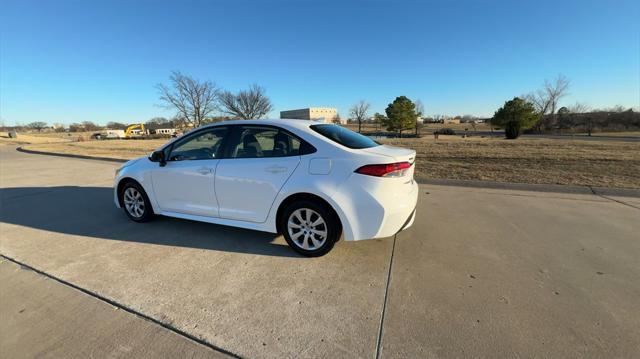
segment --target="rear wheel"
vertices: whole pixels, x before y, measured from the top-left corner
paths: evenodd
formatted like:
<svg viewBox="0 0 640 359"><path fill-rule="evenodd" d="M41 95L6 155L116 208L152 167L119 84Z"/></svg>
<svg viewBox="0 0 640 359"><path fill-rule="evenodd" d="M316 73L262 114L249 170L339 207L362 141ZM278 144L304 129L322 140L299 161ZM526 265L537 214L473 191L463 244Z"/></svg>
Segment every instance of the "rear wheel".
<svg viewBox="0 0 640 359"><path fill-rule="evenodd" d="M336 215L330 210L323 205L309 201L300 201L292 204L287 207L283 213L280 227L289 246L298 252L306 256L322 256L330 251L341 234L341 229L339 221Z"/></svg>
<svg viewBox="0 0 640 359"><path fill-rule="evenodd" d="M138 184L134 182L128 182L123 187L121 191L121 203L125 212L130 219L137 222L148 222L153 216L153 211L149 200L143 188Z"/></svg>

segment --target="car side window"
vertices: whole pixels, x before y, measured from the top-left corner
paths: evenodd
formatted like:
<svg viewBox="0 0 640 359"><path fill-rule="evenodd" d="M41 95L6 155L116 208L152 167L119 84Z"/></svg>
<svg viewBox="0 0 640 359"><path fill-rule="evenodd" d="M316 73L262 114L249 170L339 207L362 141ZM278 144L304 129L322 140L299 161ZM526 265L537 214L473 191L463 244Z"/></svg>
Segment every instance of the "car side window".
<svg viewBox="0 0 640 359"><path fill-rule="evenodd" d="M172 161L194 160L213 159L221 157L223 140L229 129L225 128L216 128L209 130L202 131L202 132L189 137L175 144L168 158Z"/></svg>
<svg viewBox="0 0 640 359"><path fill-rule="evenodd" d="M299 155L301 144L300 140L284 131L272 127L244 126L239 129L239 135L236 140L230 147L230 157L237 158L283 157Z"/></svg>

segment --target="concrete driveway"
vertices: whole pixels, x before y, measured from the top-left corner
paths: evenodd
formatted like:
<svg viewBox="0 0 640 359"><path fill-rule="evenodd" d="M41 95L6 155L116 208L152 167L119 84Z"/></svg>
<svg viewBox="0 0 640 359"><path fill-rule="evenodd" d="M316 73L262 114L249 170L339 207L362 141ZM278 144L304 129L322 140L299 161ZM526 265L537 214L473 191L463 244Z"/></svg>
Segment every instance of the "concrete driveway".
<svg viewBox="0 0 640 359"><path fill-rule="evenodd" d="M610 199L593 195L535 192L422 185L416 225L393 238L352 243L341 241L327 257L308 259L296 255L278 235L161 217L148 224L134 224L112 204L111 182L117 163L17 153L12 146L0 146L0 253L7 258L32 267L60 281L55 285L78 287L77 295L97 298L125 309L133 322L144 317L154 320L149 324L196 340L191 344L208 346L214 356L216 348L241 357L386 357L632 357L640 351L640 211L637 199L625 197ZM21 353L21 347L38 345L39 338L7 336L20 321L1 321L0 349L9 353ZM0 315L16 317L19 310L9 279L2 281ZM79 325L76 317L57 324L49 335L72 338L79 333L64 327ZM127 339L153 345L138 329ZM87 317L99 336L104 321ZM50 291L33 279L32 291ZM74 354L74 340L65 340L69 352ZM0 270L4 278L12 278L12 270ZM108 354L127 355L114 346ZM14 264L4 260L0 267ZM52 307L66 301L53 301Z"/></svg>

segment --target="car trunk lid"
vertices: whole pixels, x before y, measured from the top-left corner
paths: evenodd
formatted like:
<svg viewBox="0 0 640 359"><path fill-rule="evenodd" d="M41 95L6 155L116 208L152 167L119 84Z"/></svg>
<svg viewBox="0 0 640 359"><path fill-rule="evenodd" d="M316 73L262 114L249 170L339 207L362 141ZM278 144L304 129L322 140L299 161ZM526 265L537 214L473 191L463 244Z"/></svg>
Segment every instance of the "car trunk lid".
<svg viewBox="0 0 640 359"><path fill-rule="evenodd" d="M374 154L386 156L396 162L408 162L414 165L416 155L416 151L411 149L386 145L377 146L363 149L361 150L363 151Z"/></svg>

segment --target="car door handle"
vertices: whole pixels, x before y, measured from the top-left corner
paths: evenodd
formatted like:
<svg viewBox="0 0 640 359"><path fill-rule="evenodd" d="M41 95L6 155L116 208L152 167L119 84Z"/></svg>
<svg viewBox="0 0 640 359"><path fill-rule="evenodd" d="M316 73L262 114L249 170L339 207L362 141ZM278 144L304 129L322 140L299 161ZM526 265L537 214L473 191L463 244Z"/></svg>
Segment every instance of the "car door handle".
<svg viewBox="0 0 640 359"><path fill-rule="evenodd" d="M287 167L279 166L273 166L265 168L266 171L272 173L280 173L285 172L288 170Z"/></svg>
<svg viewBox="0 0 640 359"><path fill-rule="evenodd" d="M198 169L197 172L203 175L207 175L213 172L212 168L202 167Z"/></svg>

